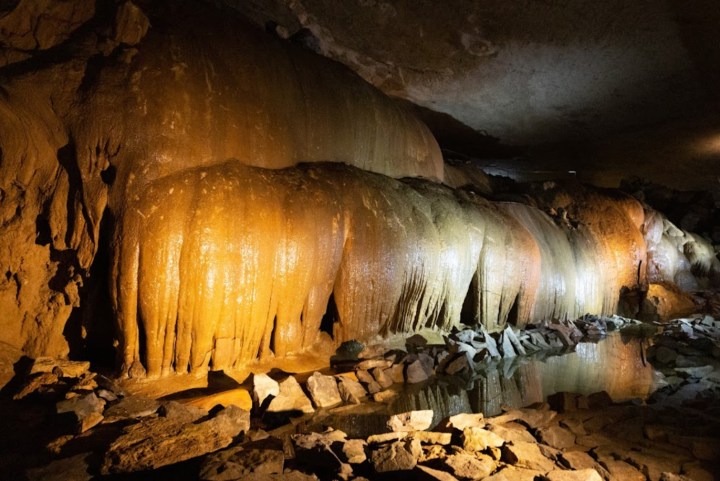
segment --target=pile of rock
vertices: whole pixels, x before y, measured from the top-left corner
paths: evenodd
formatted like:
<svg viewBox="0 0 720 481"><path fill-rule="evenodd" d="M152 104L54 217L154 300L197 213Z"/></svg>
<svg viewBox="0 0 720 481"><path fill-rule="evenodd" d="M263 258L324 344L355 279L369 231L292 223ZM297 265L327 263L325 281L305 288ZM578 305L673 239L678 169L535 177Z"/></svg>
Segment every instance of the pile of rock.
<svg viewBox="0 0 720 481"><path fill-rule="evenodd" d="M102 474L125 473L154 469L204 455L230 445L236 437L250 428L250 413L233 405L209 410L172 401L158 401L145 397L128 395L112 380L89 370L89 363L45 358L40 358L33 362L24 382L14 396L15 400L32 400L55 403L56 418L52 425L68 426L68 430L45 447L51 453L60 455L77 440L81 440L93 431L114 432L111 441L103 450L103 458L101 464L92 468Z"/></svg>
<svg viewBox="0 0 720 481"><path fill-rule="evenodd" d="M697 316L689 318L677 319L661 326L661 330L653 339L653 345L648 348L647 356L657 370L664 375L665 388L658 391L653 398L658 399L681 390L701 390L716 389L720 391L720 322L709 316ZM720 406L717 413L720 414Z"/></svg>
<svg viewBox="0 0 720 481"><path fill-rule="evenodd" d="M678 439L672 439L662 417L647 407L631 404L614 404L606 392L586 396L560 392L551 399L555 411L547 403L510 411L493 418L484 418L482 414L461 414L449 417L437 426L432 425L433 411L415 411L388 416L384 431L362 439L351 439L342 431L330 429L324 432L289 435L285 441L269 436L207 456L200 467L200 479L208 481L224 481L232 479L335 479L350 480L393 479L392 474L402 474L406 479L453 480L522 481L527 480L576 481L679 481L713 479L709 462L719 446L717 436L696 439L699 449L677 446Z"/></svg>

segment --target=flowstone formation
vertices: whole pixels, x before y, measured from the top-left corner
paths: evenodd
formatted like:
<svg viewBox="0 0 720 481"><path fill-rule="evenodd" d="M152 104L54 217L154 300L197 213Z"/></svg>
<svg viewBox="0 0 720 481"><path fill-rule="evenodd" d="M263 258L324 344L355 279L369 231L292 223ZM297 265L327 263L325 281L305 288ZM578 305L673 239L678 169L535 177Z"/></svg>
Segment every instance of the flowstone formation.
<svg viewBox="0 0 720 481"><path fill-rule="evenodd" d="M59 3L28 0L4 4L0 10L0 252L0 359L18 358L18 349L30 357L84 355L94 331L107 331L106 348L115 340L122 374L140 378L217 369L241 368L254 361L281 358L318 347L430 329L445 331L463 322L494 332L540 320L563 320L615 311L621 291L645 287L649 264L647 217L641 204L627 195L580 186L548 184L531 187L522 197L493 198L487 178L468 167L444 165L439 148L426 125L347 69L296 44L263 33L229 11L196 2L69 0ZM697 239L685 249L690 263L711 262ZM111 304L115 311L103 315L102 305ZM101 279L108 279L107 300Z"/></svg>
<svg viewBox="0 0 720 481"><path fill-rule="evenodd" d="M89 280L91 268L125 202L142 190L144 184L185 169L236 159L245 164L279 169L301 162L336 161L392 176L420 176L442 179L442 160L437 143L423 124L344 67L296 45L271 37L231 12L195 2L148 2L67 0L62 2L26 1L4 3L0 9L0 289L0 342L34 356L68 354L68 338L81 345L83 333L112 320L90 311L89 318L68 327L68 319L100 283L102 268Z"/></svg>
<svg viewBox="0 0 720 481"><path fill-rule="evenodd" d="M572 195L596 209L580 205L567 194L565 207L577 204L577 224L552 218L536 207L510 202L491 202L468 191L417 179L402 181L337 164L317 164L279 170L260 169L229 161L212 166L191 169L155 180L129 200L116 229L112 273L112 294L117 312L123 373L134 378L217 369L243 368L251 361L302 352L319 342L339 344L352 339L361 340L424 329L447 330L461 322L482 324L489 331L502 330L509 322L518 328L541 319L574 319L586 313L609 314L615 310L621 288L634 288L644 282L645 243L639 229L643 219L641 205L627 196L617 198L589 188L580 188ZM322 323L332 295L332 325Z"/></svg>

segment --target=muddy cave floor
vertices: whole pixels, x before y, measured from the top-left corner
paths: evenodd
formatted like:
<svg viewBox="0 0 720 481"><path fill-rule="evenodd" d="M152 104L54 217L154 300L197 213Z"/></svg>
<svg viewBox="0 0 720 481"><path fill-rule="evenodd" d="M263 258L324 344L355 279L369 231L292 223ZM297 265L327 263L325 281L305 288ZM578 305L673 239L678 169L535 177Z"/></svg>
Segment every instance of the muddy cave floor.
<svg viewBox="0 0 720 481"><path fill-rule="evenodd" d="M720 480L720 322L706 316L678 320L649 330L643 325L624 326L628 336L655 331L644 353L655 369L656 390L647 397L615 402L605 393L583 395L566 392L552 394L546 402L524 406L496 405L501 412L492 417L457 418L450 415L489 406L488 402L470 407L456 395L469 378L461 372L454 376L438 375L414 384L396 383L365 402L324 409L295 417L260 412L256 404L241 432L232 431L227 442L205 450L205 454L172 463L172 456L183 459L182 453L159 452L159 467L137 471L137 457L153 456L153 445L171 445L168 451L193 450L187 443L204 444L198 439L222 436L216 430L198 431L200 438L167 437L165 432L149 447L117 454L131 458L129 473L112 467L109 453L133 426L186 414L172 399L209 398L240 386L222 373L212 373L207 390L193 389L183 398L172 396L157 401L124 393L120 386L100 375L92 379L90 389L135 402L135 407L110 420L105 408L105 419L78 435L78 415L58 415L58 404L84 382L87 372L74 381L45 384L19 401L12 398L26 379L17 379L0 392L0 479L25 480L106 479L110 480L351 479L387 479L590 480ZM391 428L387 422L395 412L423 413L430 410L433 420L426 425L406 419L406 426ZM190 413L192 423L203 427L223 414L219 406L209 412ZM484 396L492 396L485 381ZM360 442L360 455L351 453ZM296 377L306 384L307 375Z"/></svg>

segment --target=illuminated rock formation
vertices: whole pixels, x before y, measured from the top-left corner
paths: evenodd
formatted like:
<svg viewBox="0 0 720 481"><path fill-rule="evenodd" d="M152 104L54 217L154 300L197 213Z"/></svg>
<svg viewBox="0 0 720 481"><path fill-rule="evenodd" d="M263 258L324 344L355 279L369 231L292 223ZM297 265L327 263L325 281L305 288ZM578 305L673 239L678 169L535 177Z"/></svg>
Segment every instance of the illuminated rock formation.
<svg viewBox="0 0 720 481"><path fill-rule="evenodd" d="M67 338L83 337L79 323L65 330L72 310L80 305L84 287L98 283L87 279L101 243L102 219L111 227L113 215L147 183L176 172L233 158L246 164L279 169L301 162L336 161L392 176L419 176L442 179L442 159L435 139L422 123L346 68L291 43L270 36L231 13L206 5L201 8L190 2L143 2L141 8L130 2L109 2L98 7L88 0L68 0L61 3L24 1L8 4L0 16L0 63L2 79L0 102L0 284L0 341L23 349L29 355L65 355L69 351ZM287 303L296 304L293 299L277 299L281 324ZM300 222L304 211L300 206L292 206ZM110 323L109 319L92 319L93 324ZM325 255L322 245L313 248ZM296 285L294 278L281 281Z"/></svg>
<svg viewBox="0 0 720 481"><path fill-rule="evenodd" d="M648 250L648 280L652 283L667 283L674 284L684 291L691 291L720 285L720 263L711 243L701 236L678 228L661 213L648 207L645 212L645 220L643 228Z"/></svg>
<svg viewBox="0 0 720 481"><path fill-rule="evenodd" d="M351 339L366 340L395 333L408 333L424 328L446 330L462 321L482 324L490 331L503 329L508 321L520 327L530 321L571 318L586 313L608 313L614 311L621 286L636 288L644 250L622 256L603 246L617 246L633 223L622 201L604 198L610 212L601 229L575 228L558 223L535 207L513 203L493 203L470 193L419 180L402 181L338 164L309 165L281 170L259 169L232 160L212 166L194 168L155 180L128 201L116 232L112 279L120 339L122 371L131 376L159 376L174 372L240 368L255 360L298 353L320 342L339 343ZM332 325L322 325L331 294L334 302ZM597 274L597 264L609 267L608 277Z"/></svg>

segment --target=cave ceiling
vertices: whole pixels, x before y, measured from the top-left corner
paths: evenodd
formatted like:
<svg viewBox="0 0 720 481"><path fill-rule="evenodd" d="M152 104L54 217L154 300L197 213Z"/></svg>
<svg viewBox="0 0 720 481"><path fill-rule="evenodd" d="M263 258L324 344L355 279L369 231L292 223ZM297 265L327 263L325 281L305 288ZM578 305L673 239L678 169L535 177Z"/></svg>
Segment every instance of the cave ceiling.
<svg viewBox="0 0 720 481"><path fill-rule="evenodd" d="M221 0L279 36L288 37L346 65L387 94L416 104L447 152L478 158L491 172L521 177L544 172L575 171L585 180L611 185L625 177L637 175L678 188L718 188L720 171L720 39L716 28L720 23L720 3L713 0L684 1L592 0L450 0L446 2L353 0L334 2L323 0Z"/></svg>

